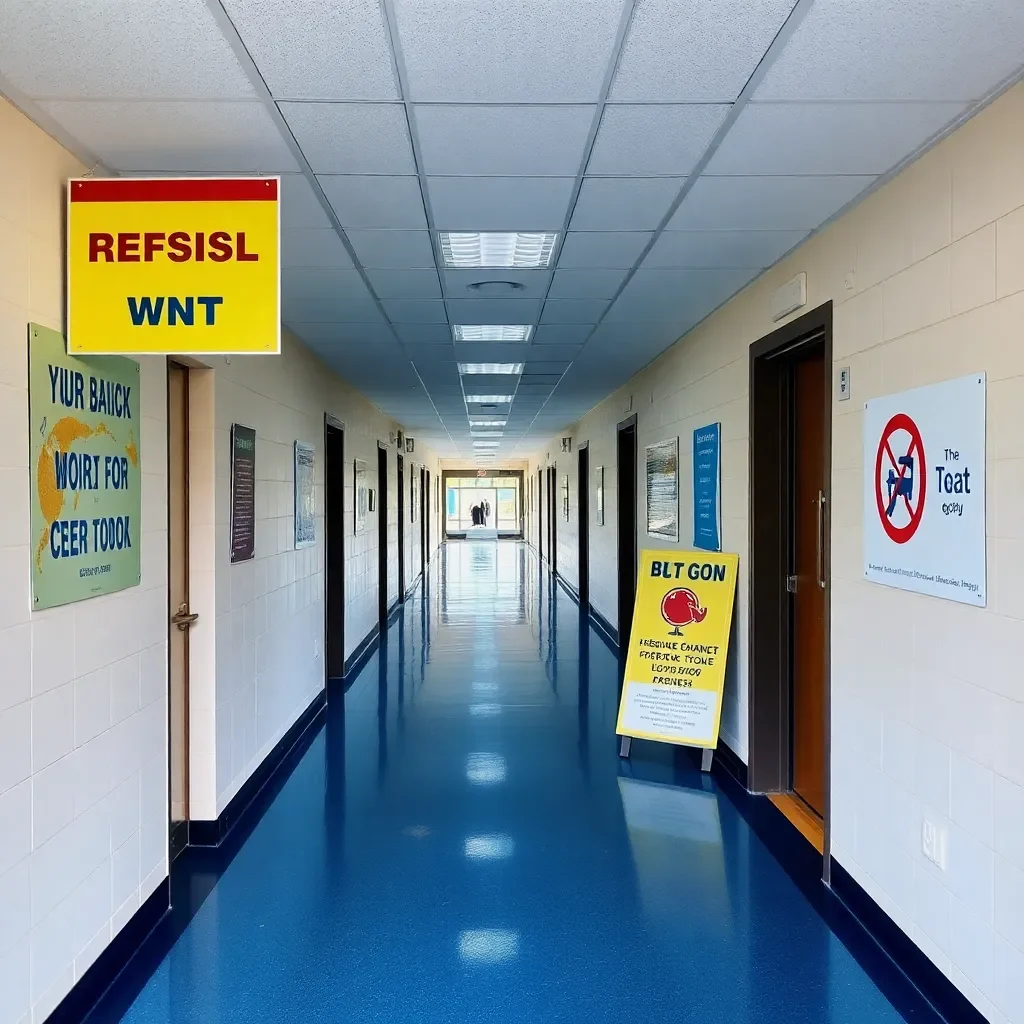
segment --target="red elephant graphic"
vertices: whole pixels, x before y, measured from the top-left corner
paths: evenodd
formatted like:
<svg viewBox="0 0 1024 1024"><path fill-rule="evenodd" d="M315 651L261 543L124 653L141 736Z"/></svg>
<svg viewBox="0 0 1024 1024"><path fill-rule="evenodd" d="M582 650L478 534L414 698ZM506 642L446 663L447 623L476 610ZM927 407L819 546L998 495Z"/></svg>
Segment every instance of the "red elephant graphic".
<svg viewBox="0 0 1024 1024"><path fill-rule="evenodd" d="M702 608L696 594L688 588L674 588L664 596L661 606L661 613L664 620L675 628L669 634L675 636L682 635L682 627L703 621L707 614L707 607Z"/></svg>

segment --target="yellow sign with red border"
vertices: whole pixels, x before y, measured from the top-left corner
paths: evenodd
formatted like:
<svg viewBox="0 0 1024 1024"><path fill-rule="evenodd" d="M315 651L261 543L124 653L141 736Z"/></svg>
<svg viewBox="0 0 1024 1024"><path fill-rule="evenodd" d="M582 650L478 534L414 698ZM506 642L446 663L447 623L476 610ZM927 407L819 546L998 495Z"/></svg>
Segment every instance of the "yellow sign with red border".
<svg viewBox="0 0 1024 1024"><path fill-rule="evenodd" d="M279 177L249 178L72 179L68 188L67 319L68 352L80 355L123 354L275 354L281 351Z"/></svg>
<svg viewBox="0 0 1024 1024"><path fill-rule="evenodd" d="M705 748L717 746L738 567L737 554L674 550L642 552L636 598L617 724L617 734Z"/></svg>

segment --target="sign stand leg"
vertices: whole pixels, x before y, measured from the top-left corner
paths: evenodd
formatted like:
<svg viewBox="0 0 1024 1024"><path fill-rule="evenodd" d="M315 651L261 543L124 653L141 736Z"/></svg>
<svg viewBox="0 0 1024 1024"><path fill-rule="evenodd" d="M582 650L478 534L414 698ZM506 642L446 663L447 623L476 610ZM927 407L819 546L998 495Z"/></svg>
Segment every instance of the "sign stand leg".
<svg viewBox="0 0 1024 1024"><path fill-rule="evenodd" d="M714 750L711 748L703 748L702 753L701 772L710 772L711 770Z"/></svg>
<svg viewBox="0 0 1024 1024"><path fill-rule="evenodd" d="M620 758L630 758L631 742L631 737L627 736L620 736L620 749L619 754Z"/></svg>

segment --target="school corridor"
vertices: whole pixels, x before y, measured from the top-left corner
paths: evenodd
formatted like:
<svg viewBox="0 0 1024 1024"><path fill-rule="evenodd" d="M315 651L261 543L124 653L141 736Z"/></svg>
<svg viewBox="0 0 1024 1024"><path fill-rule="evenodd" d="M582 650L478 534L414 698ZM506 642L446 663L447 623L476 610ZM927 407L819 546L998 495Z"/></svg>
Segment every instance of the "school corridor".
<svg viewBox="0 0 1024 1024"><path fill-rule="evenodd" d="M96 1011L97 1019L149 1024L242 1020L253 1023L291 1021L300 1006L308 1021L470 1022L591 1021L817 1022L871 1024L903 1019L756 835L719 784L665 745L635 743L633 759L619 762L614 729L618 687L617 659L529 550L521 543L453 542L440 549L427 582L406 603L379 651L344 693L329 693L326 721L231 862L204 879L202 868L172 876L172 899L181 915L192 891L209 892L148 980L124 979Z"/></svg>

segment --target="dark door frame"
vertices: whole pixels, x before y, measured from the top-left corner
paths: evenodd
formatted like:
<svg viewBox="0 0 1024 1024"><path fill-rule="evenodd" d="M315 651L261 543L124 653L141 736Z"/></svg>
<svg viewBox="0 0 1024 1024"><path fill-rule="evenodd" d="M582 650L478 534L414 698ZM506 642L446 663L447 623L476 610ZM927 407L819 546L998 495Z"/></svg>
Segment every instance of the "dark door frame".
<svg viewBox="0 0 1024 1024"><path fill-rule="evenodd" d="M389 611L388 598L388 543L389 539L388 520L388 448L383 442L378 442L377 477L377 496L376 507L378 526L378 590L379 626L381 637L386 636Z"/></svg>
<svg viewBox="0 0 1024 1024"><path fill-rule="evenodd" d="M536 508L537 548L539 556L542 562L545 556L544 552L545 550L543 541L544 531L544 520L543 511L544 505L543 486L544 474L542 469L538 468L537 472L536 491Z"/></svg>
<svg viewBox="0 0 1024 1024"><path fill-rule="evenodd" d="M578 594L581 614L585 616L589 611L589 496L590 479L588 442L577 446L577 467L578 479L577 483L578 531Z"/></svg>
<svg viewBox="0 0 1024 1024"><path fill-rule="evenodd" d="M791 654L792 620L791 598L787 588L793 527L789 497L792 477L790 361L813 345L824 346L825 399L825 497L821 530L821 569L825 592L825 800L823 877L828 882L830 838L830 589L831 585L830 550L832 387L832 301L828 301L752 344L749 351L750 395L749 453L750 475L749 520L750 526L749 599L750 612L748 672L748 788L755 792L788 792L791 782Z"/></svg>
<svg viewBox="0 0 1024 1024"><path fill-rule="evenodd" d="M637 584L637 564L639 543L638 532L637 499L639 487L638 478L638 417L635 413L617 424L616 431L617 552L618 597L616 626L620 655L624 656L628 645ZM623 435L632 435L632 487L624 487L622 452L624 444L629 444L629 437ZM627 536L628 531L622 527L627 517L626 512L633 525L631 536Z"/></svg>
<svg viewBox="0 0 1024 1024"><path fill-rule="evenodd" d="M558 502L557 465L553 465L548 468L548 558L552 576L557 576L557 520L559 515Z"/></svg>
<svg viewBox="0 0 1024 1024"><path fill-rule="evenodd" d="M324 415L324 465L325 619L325 676L326 680L343 677L345 671L345 520L344 499L345 481L344 424L329 414Z"/></svg>
<svg viewBox="0 0 1024 1024"><path fill-rule="evenodd" d="M420 514L421 570L421 574L425 581L429 556L429 492L429 471L421 466L419 472Z"/></svg>
<svg viewBox="0 0 1024 1024"><path fill-rule="evenodd" d="M404 484L405 480L403 456L400 452L397 456L397 506L398 528L398 602L404 602L405 596L405 525L404 519L405 507L405 499Z"/></svg>

